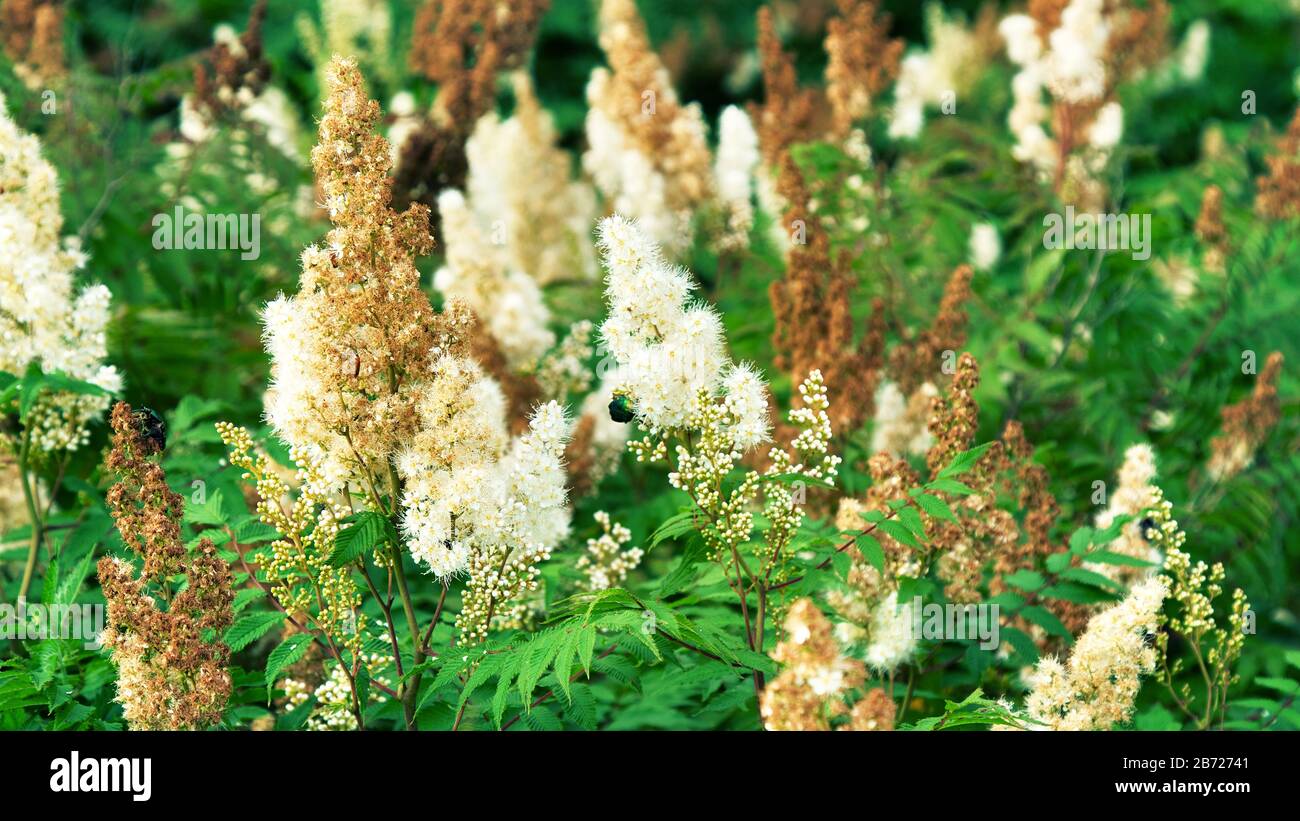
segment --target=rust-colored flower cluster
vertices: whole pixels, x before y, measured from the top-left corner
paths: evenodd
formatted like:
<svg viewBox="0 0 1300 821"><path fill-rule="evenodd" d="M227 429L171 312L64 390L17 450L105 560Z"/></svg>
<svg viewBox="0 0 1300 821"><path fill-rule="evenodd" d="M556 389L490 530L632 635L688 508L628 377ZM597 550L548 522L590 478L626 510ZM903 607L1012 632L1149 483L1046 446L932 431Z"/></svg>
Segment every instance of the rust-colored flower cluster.
<svg viewBox="0 0 1300 821"><path fill-rule="evenodd" d="M765 687L760 697L760 711L765 727L770 730L822 731L832 729L832 721L840 730L889 730L894 728L895 704L887 693L879 688L870 689L850 708L847 700L851 691L860 689L866 681L866 670L862 662L845 657L832 633L831 624L809 598L793 601L784 623L784 640L778 643L771 656L783 666L782 672Z"/></svg>
<svg viewBox="0 0 1300 821"><path fill-rule="evenodd" d="M800 88L793 57L782 49L771 7L765 6L759 9L757 18L758 36L758 51L760 55L764 90L763 104L749 103L750 115L759 136L760 151L765 165L770 168L778 168L791 145L813 139L817 132L816 123L820 99L817 91L810 88Z"/></svg>
<svg viewBox="0 0 1300 821"><path fill-rule="evenodd" d="M266 0L258 0L252 8L245 31L234 42L218 42L194 68L194 101L197 108L214 119L225 112L251 102L265 88L271 72L270 65L263 55L262 28L266 13Z"/></svg>
<svg viewBox="0 0 1300 821"><path fill-rule="evenodd" d="M1265 159L1269 172L1257 178L1257 188L1255 208L1260 215L1274 219L1288 219L1300 215L1300 108L1297 109L1285 133L1279 140L1275 153Z"/></svg>
<svg viewBox="0 0 1300 821"><path fill-rule="evenodd" d="M1277 390L1277 384L1283 360L1281 352L1275 351L1270 354L1250 396L1221 410L1223 422L1220 434L1211 440L1211 455L1207 465L1208 473L1215 479L1229 479L1250 465L1258 448L1262 445L1280 419L1280 407Z"/></svg>
<svg viewBox="0 0 1300 821"><path fill-rule="evenodd" d="M879 13L879 0L838 0L840 16L829 21L825 43L828 59L825 75L827 87L826 93L833 112L832 134L842 139L848 136L854 124L869 114L874 100L897 76L905 43L902 39L889 39L890 17Z"/></svg>
<svg viewBox="0 0 1300 821"><path fill-rule="evenodd" d="M874 413L874 399L884 359L885 319L882 302L875 302L869 325L858 339L851 311L851 295L855 282L845 258L833 258L828 238L811 206L813 197L790 151L793 144L823 138L849 142L854 125L869 112L872 99L896 77L904 42L887 38L889 18L878 14L878 0L838 0L840 17L828 21L826 93L800 88L792 55L782 49L771 8L761 8L758 17L759 46L765 89L764 104L750 106L763 162L758 174L759 198L770 211L784 213L779 230L788 254L785 277L770 284L769 295L776 323L773 341L777 366L796 379L813 368L821 368L834 400L830 413L836 429L849 434ZM818 114L829 107L830 123Z"/></svg>
<svg viewBox="0 0 1300 821"><path fill-rule="evenodd" d="M764 100L761 106L751 104L750 112L760 139L760 147L766 167L778 169L791 144L822 138L847 139L854 125L870 113L872 101L897 77L905 42L889 38L890 17L879 13L879 0L836 0L840 16L828 20L825 47L829 59L824 74L826 92L800 88L792 55L782 49L772 9L766 5L757 12L758 46L764 83ZM819 112L825 102L829 108L829 120Z"/></svg>
<svg viewBox="0 0 1300 821"><path fill-rule="evenodd" d="M855 283L845 257L832 258L828 235L812 222L807 189L793 159L787 155L781 167L780 191L788 206L784 217L795 235L788 257L786 274L769 285L769 296L776 324L773 339L776 365L794 378L820 368L833 398L829 413L835 430L851 434L873 411L873 399L884 358L885 334L883 304L875 301L871 320L860 339L855 341L855 323L851 311L851 295Z"/></svg>
<svg viewBox="0 0 1300 821"><path fill-rule="evenodd" d="M1021 569L1034 569L1040 560L1062 548L1051 543L1051 533L1059 515L1059 505L1049 489L1050 479L1046 469L1032 461L1033 449L1020 424L1012 420L971 470L961 480L976 492L954 501L959 522L936 521L931 536L939 557L940 575L947 581L946 594L952 601L978 601L985 568L991 564L993 573L988 591L995 595L1006 590L1003 578ZM961 355L948 396L934 399L929 429L936 440L925 458L933 475L949 464L956 455L974 447L979 409L972 395L980 379L978 363L969 353ZM1088 617L1087 609L1061 600L1046 600L1042 603L1072 631L1082 628ZM1048 640L1041 629L1022 623L1016 624L1041 642ZM999 506L999 498L1016 500L1011 510ZM1020 512L1019 523L1012 510Z"/></svg>
<svg viewBox="0 0 1300 821"><path fill-rule="evenodd" d="M1195 226L1195 233L1203 248L1203 263L1207 271L1222 273L1226 266L1226 259L1230 249L1229 235L1222 219L1223 190L1217 185L1208 185L1204 192L1200 211Z"/></svg>
<svg viewBox="0 0 1300 821"><path fill-rule="evenodd" d="M62 0L3 0L0 4L0 30L6 55L15 65L15 72L28 88L35 89L58 79L66 73L63 44L64 12Z"/></svg>
<svg viewBox="0 0 1300 821"><path fill-rule="evenodd" d="M105 465L120 477L107 496L108 506L126 545L143 560L143 572L138 575L132 563L116 557L105 557L98 563L98 575L107 604L107 624L102 641L118 670L118 698L131 729L195 729L219 723L232 688L228 667L229 649L218 637L232 623L232 581L229 569L206 537L189 553L181 540L182 497L167 486L164 471L150 457L159 453L159 444L143 433L144 419L125 403L118 403L112 412L113 446ZM171 578L181 574L186 580L180 593L173 591Z"/></svg>
<svg viewBox="0 0 1300 821"><path fill-rule="evenodd" d="M943 371L945 353L949 352L953 355L960 351L967 338L968 315L965 307L972 297L971 284L973 269L968 265L960 265L952 272L946 285L936 314L930 326L917 334L914 339L895 345L889 352L889 373L905 396L910 396L923 382L935 382Z"/></svg>
<svg viewBox="0 0 1300 821"><path fill-rule="evenodd" d="M961 498L956 507L958 522L936 521L930 536L939 560L940 575L947 581L945 593L953 602L971 602L979 600L983 568L996 554L1014 549L1020 534L1014 516L997 506L996 481L1006 453L1002 444L996 442L962 480L977 492ZM979 421L979 409L973 395L980 379L978 363L968 352L960 356L948 395L934 398L929 426L934 442L925 458L932 476L951 463L954 457L974 447Z"/></svg>
<svg viewBox="0 0 1300 821"><path fill-rule="evenodd" d="M398 203L422 202L435 210L438 194L448 188L463 189L468 169L465 146L478 120L494 106L498 73L518 67L533 44L541 18L550 6L549 0L519 0L507 4L491 0L427 0L417 11L409 60L412 69L439 86L432 109L422 126L412 132L400 149L394 184Z"/></svg>
<svg viewBox="0 0 1300 821"><path fill-rule="evenodd" d="M712 157L707 144L702 114L698 106L680 101L666 67L653 48L644 23L633 0L601 0L599 42L609 68L594 70L587 89L588 103L601 126L588 122L589 139L598 138L607 130L613 131L663 179L663 207L685 225L691 212L710 199L714 192ZM596 155L590 152L586 161L599 183L602 175ZM611 185L600 185L610 195Z"/></svg>
<svg viewBox="0 0 1300 821"><path fill-rule="evenodd" d="M1019 422L1013 421L1006 424L1001 441L990 451L998 462L997 471L1001 476L1002 493L1015 499L1022 514L1020 538L1005 545L993 554L992 575L989 581L989 594L998 595L1008 590L1005 578L1022 569L1035 570L1048 555L1063 551L1067 547L1052 542L1052 533L1061 512L1054 494L1050 490L1050 476L1043 466L1033 461L1034 447L1027 439ZM1039 603L1055 615L1072 634L1084 629L1091 612L1088 606L1059 599L1044 599ZM1017 614L1009 625L1029 634L1041 650L1047 650L1054 640L1046 631Z"/></svg>
<svg viewBox="0 0 1300 821"><path fill-rule="evenodd" d="M849 591L830 594L831 605L857 630L865 630L869 648L882 637L872 634L873 614L897 592L899 577L919 578L936 564L948 599L954 602L978 602L983 596L985 570L992 569L987 591L995 595L1007 590L1003 578L1021 569L1034 569L1044 557L1062 548L1052 543L1052 531L1059 515L1058 503L1049 489L1050 479L1046 469L1032 461L1033 449L1018 422L1012 422L960 479L974 492L946 498L957 517L956 522L920 514L929 538L922 549L912 548L879 531L872 534L883 550L884 574L860 554L856 546L850 548ZM968 353L959 358L947 394L932 398L928 424L932 443L925 457L929 473L933 476L975 445L980 410L973 396L981 378L977 361ZM842 499L836 519L838 529L860 530L865 511L889 512L891 503L905 501L924 481L907 460L882 452L868 459L867 468L873 482L863 499ZM1051 600L1042 602L1073 631L1082 627L1088 617L1087 609L1064 601ZM1013 623L1045 646L1050 637L1038 628L1020 621Z"/></svg>

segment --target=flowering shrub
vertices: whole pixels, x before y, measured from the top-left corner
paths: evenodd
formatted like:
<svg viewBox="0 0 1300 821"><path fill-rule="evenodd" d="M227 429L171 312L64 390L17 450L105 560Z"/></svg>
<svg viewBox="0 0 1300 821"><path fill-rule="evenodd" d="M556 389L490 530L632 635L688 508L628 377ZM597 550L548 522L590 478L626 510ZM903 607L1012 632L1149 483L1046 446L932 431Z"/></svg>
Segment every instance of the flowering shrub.
<svg viewBox="0 0 1300 821"><path fill-rule="evenodd" d="M1300 433L1295 396L1300 129L1287 33L1300 21L1290 4L1257 0L1039 0L915 6L886 0L704 4L687 19L661 0L321 2L298 14L258 0L234 18L196 27L201 10L149 20L139 54L122 60L109 3L66 15L58 2L0 2L0 729L611 729L927 730L1300 729L1297 599Z"/></svg>

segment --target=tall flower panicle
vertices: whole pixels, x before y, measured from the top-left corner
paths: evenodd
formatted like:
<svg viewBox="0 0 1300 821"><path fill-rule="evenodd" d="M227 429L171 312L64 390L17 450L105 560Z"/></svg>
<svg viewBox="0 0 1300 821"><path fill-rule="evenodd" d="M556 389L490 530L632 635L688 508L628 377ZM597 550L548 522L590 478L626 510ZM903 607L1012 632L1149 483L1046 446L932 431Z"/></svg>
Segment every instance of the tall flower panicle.
<svg viewBox="0 0 1300 821"><path fill-rule="evenodd" d="M179 131L183 140L167 146L169 156L177 160L189 157L194 144L205 142L214 136L224 118L242 129L256 129L263 133L268 143L286 157L298 162L302 161L299 145L300 128L294 104L284 91L270 82L271 68L263 50L263 26L267 5L264 0L253 5L245 32L238 33L229 25L218 26L214 33L214 45L195 66L194 90L181 98ZM250 183L256 188L270 186L259 176L250 173Z"/></svg>
<svg viewBox="0 0 1300 821"><path fill-rule="evenodd" d="M447 188L438 198L446 256L444 265L434 274L434 286L448 299L458 300L472 310L499 346L510 370L532 371L544 353L555 344L555 335L547 328L550 316L536 280L514 266L505 245L493 244L485 228L460 191Z"/></svg>
<svg viewBox="0 0 1300 821"><path fill-rule="evenodd" d="M968 27L960 18L949 19L940 4L931 2L925 6L925 20L930 49L912 51L902 58L894 94L894 103L890 116L889 135L896 138L916 138L924 125L926 108L941 105L968 90L991 55L987 44L991 39L988 29L993 20L994 7L984 6L976 24Z"/></svg>
<svg viewBox="0 0 1300 821"><path fill-rule="evenodd" d="M703 116L698 104L681 104L664 65L654 51L634 0L601 0L599 41L610 66L594 68L587 87L588 110L585 129L589 146L582 163L616 211L634 217L657 243L674 255L687 247L692 239L693 211L713 197L713 176Z"/></svg>
<svg viewBox="0 0 1300 821"><path fill-rule="evenodd" d="M872 111L875 100L898 74L904 41L888 38L889 17L879 14L879 0L837 0L840 15L829 22L825 44L828 60L824 74L825 91L800 88L793 55L783 50L771 10L765 6L758 11L758 46L764 84L764 100L761 106L750 104L750 114L759 138L761 160L756 179L757 196L767 214L783 217L784 226L774 220L772 237L777 246L789 252L792 242L786 232L796 230L796 219L807 225L807 218L789 214L790 207L812 211L789 192L791 160L790 149L796 143L820 139L840 144L848 155L868 165L871 161L864 120ZM829 368L832 362L823 359L820 367ZM862 394L870 402L871 389Z"/></svg>
<svg viewBox="0 0 1300 821"><path fill-rule="evenodd" d="M871 534L881 548L882 569L854 546L846 551L851 561L846 586L827 593L827 600L845 621L838 626L847 641L863 646L871 666L890 670L910 656L917 639L908 628L908 603L897 602L900 580L924 578L934 569L943 582L948 601L968 603L983 599L986 579L988 594L999 595L1007 590L1005 578L1022 569L1038 570L1041 559L1055 551L1051 539L1059 509L1044 468L1032 461L1033 449L1019 424L1011 423L961 478L968 491L949 500L952 517L935 517L922 508L917 511L928 538L921 548L904 544L882 531ZM926 463L931 476L937 476L956 456L971 451L978 430L979 408L974 396L980 377L978 364L969 353L960 356L948 392L929 399ZM864 516L888 515L910 501L924 480L903 455L880 451L866 462L872 482L864 498L843 498L834 521L839 531L860 531ZM1088 612L1071 603L1051 599L1043 604L1070 629L1080 627ZM1045 646L1049 638L1033 625L1015 624Z"/></svg>
<svg viewBox="0 0 1300 821"><path fill-rule="evenodd" d="M496 99L497 73L520 67L531 47L549 0L516 0L507 4L493 0L425 0L415 15L409 60L411 68L438 87L432 107L415 128L402 128L404 139L396 148L400 157L394 179L399 202L421 202L435 208L438 196L446 188L464 189L468 171L467 142L480 119L492 109Z"/></svg>
<svg viewBox="0 0 1300 821"><path fill-rule="evenodd" d="M778 367L788 371L795 380L817 367L836 398L831 411L834 425L843 432L853 432L870 413L883 359L885 339L881 303L874 303L871 322L859 337L850 306L855 279L845 253L832 257L829 236L822 226L814 222L811 196L793 159L787 155L782 162L778 186L786 207L784 223L794 229L797 238L788 249L785 275L769 285L769 297L776 322L772 339Z"/></svg>
<svg viewBox="0 0 1300 821"><path fill-rule="evenodd" d="M998 26L1011 60L1020 68L1012 83L1014 103L1007 122L1017 141L1013 151L1015 158L1033 167L1063 198L1087 210L1101 210L1107 193L1098 177L1123 135L1123 111L1115 93L1118 83L1155 63L1165 50L1165 35L1170 9L1165 0L1157 0L1143 7L1104 0L1072 0L1064 5L1056 2L1030 4L1030 14L1011 14Z"/></svg>
<svg viewBox="0 0 1300 821"><path fill-rule="evenodd" d="M828 100L831 106L834 133L841 139L846 138L855 123L869 113L876 97L896 78L905 44L901 39L889 39L890 17L879 12L880 0L838 0L840 16L829 20L825 44L828 60L825 72Z"/></svg>
<svg viewBox="0 0 1300 821"><path fill-rule="evenodd" d="M64 0L5 0L0 6L0 31L5 53L14 64L14 72L30 90L42 89L59 80L66 74L63 45L64 29Z"/></svg>
<svg viewBox="0 0 1300 821"><path fill-rule="evenodd" d="M771 7L764 4L757 13L758 47L763 78L764 98L762 104L749 103L750 117L759 136L759 145L764 169L770 172L779 167L791 144L812 139L816 136L816 120L820 99L816 89L800 88L793 55L783 50ZM760 176L760 191L765 207L774 214L782 210L772 185L773 179L769 172Z"/></svg>
<svg viewBox="0 0 1300 821"><path fill-rule="evenodd" d="M76 289L76 273L87 261L75 237L61 237L63 225L56 171L42 155L39 139L20 130L7 113L4 98L0 96L0 247L7 249L0 259L0 371L21 376L34 367L45 374L57 373L96 385L107 393L46 391L27 415L25 436L30 437L29 460L34 461L54 452L74 450L87 443L90 423L107 409L111 399L105 394L119 391L123 382L116 368L106 364L106 332L110 311L110 292L102 284ZM0 442L9 435L0 432Z"/></svg>
<svg viewBox="0 0 1300 821"><path fill-rule="evenodd" d="M495 241L502 245L512 267L544 285L556 281L593 279L598 271L590 229L597 215L595 193L588 181L571 179L569 156L557 145L558 134L550 114L541 106L527 73L518 70L511 75L515 107L512 117L503 120L493 111L480 118L465 146L468 164L466 195L479 219L493 229Z"/></svg>
<svg viewBox="0 0 1300 821"><path fill-rule="evenodd" d="M1228 231L1223 222L1222 208L1223 204L1223 190L1219 186L1211 184L1204 190L1201 207L1195 226L1195 233L1203 248L1202 260L1207 271L1222 274L1226 268L1226 263L1231 247Z"/></svg>
<svg viewBox="0 0 1300 821"><path fill-rule="evenodd" d="M1169 607L1160 622L1168 629L1157 637L1158 651L1168 655L1170 633L1177 634L1190 649L1206 686L1202 710L1194 712L1188 708L1193 702L1191 687L1186 682L1176 688L1174 679L1185 666L1182 657L1162 665L1163 679L1180 709L1203 730L1214 721L1223 722L1229 688L1240 680L1235 668L1254 618L1246 595L1240 587L1233 591L1230 607L1225 619L1216 613L1215 601L1224 593L1225 569L1222 563L1194 562L1184 550L1186 535L1172 516L1172 506L1160 496L1157 506L1149 512L1151 539L1164 554L1163 573L1158 579L1168 588Z"/></svg>
<svg viewBox="0 0 1300 821"><path fill-rule="evenodd" d="M1046 730L1108 730L1131 719L1142 676L1155 672L1159 653L1152 640L1158 628L1162 604L1169 593L1167 582L1159 576L1149 578L1132 588L1125 599L1092 617L1064 664L1052 657L1040 661L1031 677L1031 691L1025 702L1028 717Z"/></svg>
<svg viewBox="0 0 1300 821"><path fill-rule="evenodd" d="M1134 519L1123 526L1118 537L1107 546L1108 551L1158 565L1161 555L1148 540L1140 520L1142 512L1156 505L1160 491L1155 485L1156 465L1154 452L1148 444L1138 444L1128 448L1118 476L1118 484L1108 496L1106 508L1095 517L1096 528L1103 529L1110 527L1119 517L1126 516ZM1087 568L1124 584L1129 585L1150 575L1150 567L1141 565L1134 566L1105 563L1088 563Z"/></svg>
<svg viewBox="0 0 1300 821"><path fill-rule="evenodd" d="M724 209L727 223L721 243L725 249L746 246L753 221L753 199L755 188L755 173L760 159L757 135L748 115L739 107L729 106L720 114L718 147L714 167L718 198Z"/></svg>
<svg viewBox="0 0 1300 821"><path fill-rule="evenodd" d="M903 395L910 397L927 382L937 382L943 372L943 365L960 351L967 338L968 314L965 307L972 297L971 282L974 272L970 265L962 265L953 270L945 286L937 312L929 327L922 329L912 339L894 346L888 355L888 372L897 383Z"/></svg>
<svg viewBox="0 0 1300 821"><path fill-rule="evenodd" d="M333 562L335 539L351 510L337 499L321 470L320 463L299 447L290 447L290 456L298 467L292 476L298 492L294 496L278 465L257 450L247 430L224 422L217 422L217 432L229 450L230 463L242 471L242 478L253 483L257 500L255 512L261 522L281 535L252 557L269 583L271 593L287 613L306 614L312 626L321 630L333 645L359 653L368 617L357 612L361 604L360 593L348 567L336 567Z"/></svg>
<svg viewBox="0 0 1300 821"><path fill-rule="evenodd" d="M266 0L260 0L253 5L245 32L236 36L228 26L217 29L215 46L206 54L206 60L196 63L194 70L195 80L195 92L192 104L212 115L220 114L224 110L249 103L264 89L270 74L270 66L262 53L262 26L265 20Z"/></svg>
<svg viewBox="0 0 1300 821"><path fill-rule="evenodd" d="M1273 219L1289 219L1300 215L1300 107L1298 107L1286 131L1278 141L1275 152L1265 159L1269 172L1256 178L1257 190L1255 201L1255 211L1261 215Z"/></svg>
<svg viewBox="0 0 1300 821"><path fill-rule="evenodd" d="M504 398L497 383L485 378L476 364L466 358L447 356L435 363L433 384L421 396L417 414L430 423L416 431L395 459L397 474L404 480L402 528L412 556L443 578L465 570L473 545L464 535L469 523L457 521L468 518L482 504L479 490L508 446Z"/></svg>
<svg viewBox="0 0 1300 821"><path fill-rule="evenodd" d="M720 390L728 363L724 350L721 321L713 309L703 304L691 304L688 299L695 285L688 272L667 262L659 248L639 224L617 215L602 220L599 227L599 246L607 272L606 294L610 307L609 316L600 328L601 338L618 363L615 391L628 396L639 418L650 427L659 429L678 428L686 422L701 392L711 395Z"/></svg>
<svg viewBox="0 0 1300 821"><path fill-rule="evenodd" d="M288 183L284 180L283 159L300 166L307 162L300 145L302 131L296 106L285 91L271 82L271 67L262 46L266 2L254 3L245 31L238 33L229 23L216 26L213 46L195 63L193 88L181 97L177 138L165 145L166 159L158 168L162 192L189 211L198 212L219 210L221 198L192 183L197 176L212 174L237 177L263 204L263 218L272 232L282 232L297 219L318 216L310 186Z"/></svg>
<svg viewBox="0 0 1300 821"><path fill-rule="evenodd" d="M462 596L462 609L456 620L463 645L483 640L490 629L522 626L528 610L521 598L538 589L540 571L536 565L550 557L552 548L569 534L571 512L566 505L564 450L571 432L571 422L557 403L551 402L538 407L525 434L515 440L510 450L472 491L476 495L466 515L454 520L453 550L464 545L467 550L468 583Z"/></svg>
<svg viewBox="0 0 1300 821"><path fill-rule="evenodd" d="M954 269L948 280L937 312L929 327L922 329L910 339L899 342L889 351L887 367L884 362L883 310L880 304L875 305L872 336L876 352L873 361L880 372L871 378L872 384L879 383L874 396L872 438L872 452L885 452L895 456L926 453L935 442L928 427L932 402L941 395L939 388L947 378L945 366L965 343L968 319L965 304L971 297L970 281L973 275L972 266L964 265Z"/></svg>
<svg viewBox="0 0 1300 821"><path fill-rule="evenodd" d="M102 641L118 671L118 700L131 729L196 729L220 723L233 683L228 671L229 649L220 639L205 641L204 632L213 631L218 637L233 622L231 573L208 538L202 538L193 552L187 552L181 538L182 498L168 487L163 469L150 458L158 453L158 445L142 433L143 419L127 405L119 402L112 413L113 446L105 465L119 476L107 495L107 502L125 544L142 560L143 570L139 575L131 563L118 557L103 557L98 564L98 575L108 607L107 624ZM182 590L172 590L171 579L180 574L186 579Z"/></svg>
<svg viewBox="0 0 1300 821"><path fill-rule="evenodd" d="M1280 419L1280 405L1277 388L1283 357L1280 351L1274 351L1268 357L1250 396L1237 403L1226 406L1221 411L1223 423L1221 433L1211 440L1211 454L1206 470L1215 479L1227 479L1239 473L1253 462L1256 451L1261 447Z"/></svg>
<svg viewBox="0 0 1300 821"><path fill-rule="evenodd" d="M667 265L656 246L635 224L615 215L602 221L600 246L607 271L607 295L612 310L601 332L618 365L611 414L638 422L646 435L628 444L639 462L669 462L669 483L689 496L706 526L699 528L710 558L724 563L750 542L755 526L756 503L762 494L762 512L769 523L761 544L753 548L763 580L778 585L789 571L789 546L803 519L804 480L833 485L841 458L829 451L833 435L827 388L820 370L813 369L797 388L801 405L789 412L789 441L768 451L768 466L762 473L750 469L733 482L731 476L747 453L771 438L768 393L761 376L751 365L733 363L723 349L722 329L715 313L703 306L684 306L693 283L687 271ZM781 603L773 602L772 616L776 619ZM775 478L793 479L798 489ZM757 642L752 634L747 637L752 648Z"/></svg>
<svg viewBox="0 0 1300 821"><path fill-rule="evenodd" d="M272 358L272 387L267 394L267 415L275 431L318 475L313 484L326 492L346 488L373 508L394 514L412 557L442 579L469 571L472 585L489 576L490 557L501 550L515 562L542 555L565 534L568 523L561 459L570 424L556 402L537 408L523 437L510 440L503 390L468 353L475 322L465 303L454 298L437 314L420 288L414 257L431 249L428 208L416 203L400 214L389 208L389 146L375 132L379 106L366 97L355 62L338 57L329 71L331 88L313 157L319 185L333 224L324 246L306 249L299 293L273 301L266 309L266 343ZM450 264L463 263L459 249Z"/></svg>
<svg viewBox="0 0 1300 821"><path fill-rule="evenodd" d="M366 97L355 62L340 57L330 66L330 92L312 156L320 192L333 224L323 247L311 246L303 253L299 292L278 298L265 307L265 345L272 358L271 385L266 398L267 417L282 440L311 452L340 483L349 476L378 471L421 426L418 409L437 360L452 353L470 320L464 308L454 303L445 314L436 315L420 287L414 257L432 249L427 208L417 205L400 214L389 209L389 155L385 141L373 131L379 119L378 105Z"/></svg>

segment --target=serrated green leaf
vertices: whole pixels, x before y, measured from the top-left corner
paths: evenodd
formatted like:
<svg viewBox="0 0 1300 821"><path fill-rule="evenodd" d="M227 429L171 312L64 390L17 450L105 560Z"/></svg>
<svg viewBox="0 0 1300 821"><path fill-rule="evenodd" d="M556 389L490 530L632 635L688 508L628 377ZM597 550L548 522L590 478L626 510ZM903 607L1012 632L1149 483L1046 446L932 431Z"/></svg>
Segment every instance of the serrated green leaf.
<svg viewBox="0 0 1300 821"><path fill-rule="evenodd" d="M558 731L563 729L563 725L551 710L546 705L540 705L525 714L523 722L531 731Z"/></svg>
<svg viewBox="0 0 1300 821"><path fill-rule="evenodd" d="M285 618L283 614L277 611L273 612L262 611L248 614L240 617L226 630L223 640L229 646L232 653L239 652L266 633L273 627L284 622Z"/></svg>
<svg viewBox="0 0 1300 821"><path fill-rule="evenodd" d="M869 534L861 534L855 538L856 547L865 559L881 574L885 574L885 557L883 549L878 540Z"/></svg>
<svg viewBox="0 0 1300 821"><path fill-rule="evenodd" d="M1003 581L1008 584L1015 587L1032 592L1042 587L1045 583L1045 578L1039 573L1035 571L1027 569L1022 569L1003 577Z"/></svg>
<svg viewBox="0 0 1300 821"><path fill-rule="evenodd" d="M223 501L221 489L217 488L207 495L203 504L199 505L193 503L190 499L186 498L184 506L184 519L185 523L218 526L224 525L227 521L227 516L223 509Z"/></svg>
<svg viewBox="0 0 1300 821"><path fill-rule="evenodd" d="M917 493L913 497L918 505L929 515L933 518L950 521L957 521L956 515L943 500L933 495L922 493Z"/></svg>
<svg viewBox="0 0 1300 821"><path fill-rule="evenodd" d="M695 514L693 510L686 510L673 515L666 520L656 529L652 535L647 549L651 549L666 540L676 538L690 532L695 529Z"/></svg>
<svg viewBox="0 0 1300 821"><path fill-rule="evenodd" d="M588 677L591 673L596 631L594 625L586 625L580 631L577 643L579 658Z"/></svg>
<svg viewBox="0 0 1300 821"><path fill-rule="evenodd" d="M897 519L908 528L911 533L919 540L923 540L926 536L922 518L919 511L915 508L907 506L899 509L897 513Z"/></svg>
<svg viewBox="0 0 1300 821"><path fill-rule="evenodd" d="M393 543L397 541L395 530L387 517L373 511L363 511L354 515L351 525L337 532L330 562L333 567L344 567L361 559L380 544L386 542Z"/></svg>
<svg viewBox="0 0 1300 821"><path fill-rule="evenodd" d="M956 455L946 468L940 471L935 479L948 479L962 474L974 467L981 457L992 447L993 443L989 441L970 450Z"/></svg>
<svg viewBox="0 0 1300 821"><path fill-rule="evenodd" d="M971 495L975 493L974 489L957 480L949 478L940 478L926 484L925 488L930 490L964 496Z"/></svg>
<svg viewBox="0 0 1300 821"><path fill-rule="evenodd" d="M312 637L304 633L297 633L290 636L272 651L268 658L265 674L265 682L268 692L268 701L276 679L283 669L299 661L305 654L312 641Z"/></svg>
<svg viewBox="0 0 1300 821"><path fill-rule="evenodd" d="M883 519L875 525L876 527L900 543L910 547L919 547L919 543L914 535L907 527L895 520L891 519Z"/></svg>

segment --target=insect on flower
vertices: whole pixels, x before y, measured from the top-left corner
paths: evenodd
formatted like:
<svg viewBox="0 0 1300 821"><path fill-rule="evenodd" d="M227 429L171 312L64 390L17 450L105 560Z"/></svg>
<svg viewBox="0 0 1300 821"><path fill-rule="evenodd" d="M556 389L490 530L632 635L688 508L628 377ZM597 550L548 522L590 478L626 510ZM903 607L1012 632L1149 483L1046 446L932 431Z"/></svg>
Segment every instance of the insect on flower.
<svg viewBox="0 0 1300 821"><path fill-rule="evenodd" d="M1154 519L1148 516L1142 519L1139 524L1139 529L1143 539L1149 541L1151 540L1151 531L1155 529L1157 525Z"/></svg>
<svg viewBox="0 0 1300 821"><path fill-rule="evenodd" d="M618 423L625 424L631 422L634 416L629 398L626 395L616 394L610 402L608 407L611 420Z"/></svg>
<svg viewBox="0 0 1300 821"><path fill-rule="evenodd" d="M157 452L164 450L166 443L167 427L165 422L159 414L150 408L142 406L136 413L137 422L140 430L145 439L150 442Z"/></svg>

